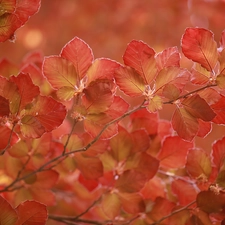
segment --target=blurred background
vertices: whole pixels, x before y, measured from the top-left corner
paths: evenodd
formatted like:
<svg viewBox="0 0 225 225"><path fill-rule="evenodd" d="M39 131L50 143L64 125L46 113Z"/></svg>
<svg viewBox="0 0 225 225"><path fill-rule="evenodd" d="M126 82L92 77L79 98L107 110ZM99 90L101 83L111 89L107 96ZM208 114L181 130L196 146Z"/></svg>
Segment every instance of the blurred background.
<svg viewBox="0 0 225 225"><path fill-rule="evenodd" d="M180 40L184 32L186 27L201 27L209 29L214 33L216 42L219 42L222 32L225 28L225 0L42 0L40 11L36 14L21 28L16 31L16 39L15 43L7 41L0 44L0 59L5 58L18 65L20 64L28 52L36 51L40 51L46 56L59 54L63 46L75 36L77 36L85 41L92 48L95 58L104 57L110 58L122 63L122 57L128 43L134 39L142 40L148 44L158 53L168 47L176 46L180 47ZM196 137L196 144L210 151L211 147L211 143L225 134L225 127L213 125L215 129L209 135L205 141ZM170 112L166 107L160 114L162 118L171 119L172 113L174 109ZM183 65L188 61L182 60Z"/></svg>
<svg viewBox="0 0 225 225"><path fill-rule="evenodd" d="M77 36L87 42L93 50L95 57L107 57L122 62L122 56L126 47L127 43L134 39L142 40L147 43L158 52L172 46L179 46L181 37L186 27L203 27L211 30L215 35L216 41L219 41L221 33L225 27L225 0L42 0L40 10L36 15L32 16L25 26L16 31L16 42L12 43L8 41L4 43L0 43L0 58L6 57L14 63L20 63L26 53L35 50L41 50L46 55L59 54L64 45L75 36Z"/></svg>

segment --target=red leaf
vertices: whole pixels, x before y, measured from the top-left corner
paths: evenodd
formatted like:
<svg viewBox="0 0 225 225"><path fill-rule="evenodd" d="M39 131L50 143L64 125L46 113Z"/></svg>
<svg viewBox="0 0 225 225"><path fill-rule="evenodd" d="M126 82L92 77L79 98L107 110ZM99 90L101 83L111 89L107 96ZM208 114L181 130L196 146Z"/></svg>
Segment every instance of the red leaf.
<svg viewBox="0 0 225 225"><path fill-rule="evenodd" d="M140 191L143 187L145 183L147 180L146 174L142 172L140 172L133 170L128 170L123 173L123 174L119 176L118 180L116 180L115 187L116 188L121 192L133 193L136 192Z"/></svg>
<svg viewBox="0 0 225 225"><path fill-rule="evenodd" d="M15 11L16 5L16 0L2 0L0 3L1 13L0 11L0 16L6 13L13 13Z"/></svg>
<svg viewBox="0 0 225 225"><path fill-rule="evenodd" d="M170 47L157 54L156 59L158 69L161 70L164 68L172 66L180 67L180 54L177 47L176 46L174 47Z"/></svg>
<svg viewBox="0 0 225 225"><path fill-rule="evenodd" d="M195 84L200 85L207 84L210 80L211 76L211 72L208 71L200 65L199 64L195 64L194 68L192 68L191 75L191 82Z"/></svg>
<svg viewBox="0 0 225 225"><path fill-rule="evenodd" d="M199 137L203 138L207 136L211 131L212 130L212 126L211 122L207 122L203 121L200 119L198 121L199 125L199 129L197 135Z"/></svg>
<svg viewBox="0 0 225 225"><path fill-rule="evenodd" d="M120 64L115 61L105 58L99 58L101 59L96 59L88 70L87 73L87 85L89 85L92 81L96 81L98 79L105 79L112 80L114 77L115 70L119 68L120 66Z"/></svg>
<svg viewBox="0 0 225 225"><path fill-rule="evenodd" d="M106 215L108 218L113 220L115 217L119 215L121 209L121 205L120 200L117 194L115 193L108 193L104 195L102 200L101 205L103 211Z"/></svg>
<svg viewBox="0 0 225 225"><path fill-rule="evenodd" d="M17 29L23 25L22 21L18 20L18 17L14 14L8 13L6 13L0 16L0 42L3 42L7 40L8 39L14 39L14 33L16 30Z"/></svg>
<svg viewBox="0 0 225 225"><path fill-rule="evenodd" d="M133 69L129 67L124 67L120 66L115 72L115 79L117 84L122 91L127 95L133 97L142 96L145 90L145 84L146 84L141 76Z"/></svg>
<svg viewBox="0 0 225 225"><path fill-rule="evenodd" d="M168 137L164 140L162 148L157 158L160 160L160 166L167 168L180 168L184 166L186 162L186 159L188 151L193 147L193 143L192 143L185 141L179 137L173 136L175 137Z"/></svg>
<svg viewBox="0 0 225 225"><path fill-rule="evenodd" d="M178 67L167 67L169 68L165 68L160 71L156 78L155 89L157 93L158 93L160 89L162 89L165 85L172 84L176 86L181 91L186 84L189 78L190 74L186 69L182 69Z"/></svg>
<svg viewBox="0 0 225 225"><path fill-rule="evenodd" d="M194 149L196 150L190 150L187 157L186 169L189 174L194 178L201 178L207 180L207 177L208 179L210 175L212 170L210 157L209 156L204 150L198 149Z"/></svg>
<svg viewBox="0 0 225 225"><path fill-rule="evenodd" d="M36 138L41 136L44 132L49 132L61 125L66 115L66 111L65 106L51 98L52 97L39 96L33 104L33 106L26 114L22 119L21 130L24 136Z"/></svg>
<svg viewBox="0 0 225 225"><path fill-rule="evenodd" d="M202 119L204 121L211 121L216 115L204 99L202 98L197 94L194 95L186 98L182 101L182 104L187 111L194 117Z"/></svg>
<svg viewBox="0 0 225 225"><path fill-rule="evenodd" d="M89 114L97 114L103 112L104 112L109 108L113 101L113 95L112 90L114 85L113 84L113 83L108 80L99 80L101 81L96 81L91 83L84 91L85 94L82 99L82 102L86 109Z"/></svg>
<svg viewBox="0 0 225 225"><path fill-rule="evenodd" d="M2 225L12 225L16 223L18 217L16 212L8 202L1 196L0 197L0 220Z"/></svg>
<svg viewBox="0 0 225 225"><path fill-rule="evenodd" d="M9 101L5 98L1 96L0 97L0 107L1 105L0 112L0 117L9 116L10 110L9 105Z"/></svg>
<svg viewBox="0 0 225 225"><path fill-rule="evenodd" d="M218 170L219 171L224 164L225 156L225 137L223 138L222 139L215 142L212 147L212 155L213 159L212 161Z"/></svg>
<svg viewBox="0 0 225 225"><path fill-rule="evenodd" d="M124 64L131 67L135 69L138 74L142 77L146 84L150 84L154 78L157 72L157 68L155 60L155 51L151 48L145 43L141 41L133 40L128 45L125 51L125 53L123 57L124 61Z"/></svg>
<svg viewBox="0 0 225 225"><path fill-rule="evenodd" d="M187 205L195 200L197 195L197 191L193 184L187 182L189 181L183 181L185 180L178 179L173 181L171 187L173 193L177 196L179 204L182 206L183 206Z"/></svg>
<svg viewBox="0 0 225 225"><path fill-rule="evenodd" d="M198 207L205 212L210 213L214 213L219 212L223 210L225 206L225 198L224 194L217 194L212 191L208 190L209 191L202 191L197 195L197 199L196 199Z"/></svg>
<svg viewBox="0 0 225 225"><path fill-rule="evenodd" d="M41 5L41 0L31 0L33 1L27 0L17 0L16 9L16 15L21 22L22 20L23 24L31 17L29 16L31 16L38 12Z"/></svg>
<svg viewBox="0 0 225 225"><path fill-rule="evenodd" d="M91 65L93 60L93 54L91 49L88 44L84 42L84 41L77 37L75 37L64 46L62 50L60 56L72 62L75 68L75 72L79 80L81 80L86 74L88 69Z"/></svg>
<svg viewBox="0 0 225 225"><path fill-rule="evenodd" d="M187 28L182 38L182 50L185 56L195 62L200 63L203 67L212 72L217 62L218 57L217 52L217 45L215 41L214 40L213 33L210 31L203 28Z"/></svg>
<svg viewBox="0 0 225 225"><path fill-rule="evenodd" d="M4 78L8 78L13 74L18 74L19 70L18 66L7 59L5 58L4 58L0 60L0 72L1 76L6 77Z"/></svg>
<svg viewBox="0 0 225 225"><path fill-rule="evenodd" d="M52 85L52 87L58 90L58 97L65 100L70 100L75 94L80 92L83 90L83 86L80 83L80 78L79 78L74 66L73 63L63 58L56 56L51 56L49 57L45 57L43 64L43 73L46 77L51 85ZM81 85L82 87L79 86Z"/></svg>
<svg viewBox="0 0 225 225"><path fill-rule="evenodd" d="M21 73L17 76L12 76L10 77L10 81L14 82L17 85L19 94L20 94L20 98L19 102L20 102L18 111L19 110L20 112L27 104L32 102L32 101L40 92L38 87L34 85L29 75L27 74Z"/></svg>
<svg viewBox="0 0 225 225"><path fill-rule="evenodd" d="M16 210L18 214L18 218L19 217L17 222L16 225L24 224L29 225L44 225L46 222L48 216L46 206L38 202L34 201L24 201L26 202L22 203L18 206L17 206Z"/></svg>
<svg viewBox="0 0 225 225"><path fill-rule="evenodd" d="M83 178L85 177L81 174L80 174L78 179L80 183L90 191L90 192L94 190L99 184L99 182L95 179L89 179Z"/></svg>
<svg viewBox="0 0 225 225"><path fill-rule="evenodd" d="M3 126L0 125L0 135L1 133L0 138L0 155L4 153L7 149L16 143L19 139L16 133L15 133L7 127Z"/></svg>
<svg viewBox="0 0 225 225"><path fill-rule="evenodd" d="M127 132L127 130L120 126L118 128L118 134L112 138L110 140L111 152L114 159L119 162L126 159L131 153L131 152L133 145L132 139L131 135Z"/></svg>
<svg viewBox="0 0 225 225"><path fill-rule="evenodd" d="M218 102L215 102L217 103L211 105L211 107L216 114L215 118L212 121L217 124L225 124L225 96L220 95L222 96L221 97Z"/></svg>
<svg viewBox="0 0 225 225"><path fill-rule="evenodd" d="M178 134L180 137L186 140L191 141L197 133L198 131L198 123L197 119L190 114L183 108L177 108L174 113L172 120L172 124L173 128Z"/></svg>
<svg viewBox="0 0 225 225"><path fill-rule="evenodd" d="M119 192L118 195L119 195L122 206L122 207L126 213L133 214L133 215L137 213L144 212L145 210L145 204L142 197L139 193L125 193Z"/></svg>
<svg viewBox="0 0 225 225"><path fill-rule="evenodd" d="M75 160L78 168L81 172L84 177L84 178L89 179L96 179L102 176L103 174L103 167L102 163L100 159L96 157L88 157L81 154L76 154L76 156Z"/></svg>

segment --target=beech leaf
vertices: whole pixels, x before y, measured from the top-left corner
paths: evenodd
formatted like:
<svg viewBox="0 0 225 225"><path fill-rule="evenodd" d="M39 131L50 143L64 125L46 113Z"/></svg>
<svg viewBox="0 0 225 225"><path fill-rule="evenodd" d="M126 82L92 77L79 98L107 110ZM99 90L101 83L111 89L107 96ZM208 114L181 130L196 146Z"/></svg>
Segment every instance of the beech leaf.
<svg viewBox="0 0 225 225"><path fill-rule="evenodd" d="M221 169L224 164L225 158L225 137L223 138L222 139L215 142L212 147L212 157L213 157L212 161L216 167L218 171Z"/></svg>
<svg viewBox="0 0 225 225"><path fill-rule="evenodd" d="M159 153L157 157L160 161L160 166L167 168L180 168L184 166L186 162L186 158L189 150L193 147L193 143L188 142L184 140L177 136L172 136L174 137L168 137L164 140L161 151Z"/></svg>
<svg viewBox="0 0 225 225"><path fill-rule="evenodd" d="M196 135L198 131L198 123L197 119L190 114L186 109L182 108L177 108L174 113L174 114L172 118L172 123L173 129L177 132L180 137L186 140L191 141Z"/></svg>
<svg viewBox="0 0 225 225"><path fill-rule="evenodd" d="M117 84L122 91L127 95L133 97L142 96L144 91L145 91L145 84L146 84L141 76L133 69L129 67L124 67L120 66L115 72L115 79Z"/></svg>
<svg viewBox="0 0 225 225"><path fill-rule="evenodd" d="M36 201L26 201L17 206L16 210L18 214L18 218L19 217L17 222L16 225L24 224L29 225L41 225L45 224L48 216L46 206Z"/></svg>
<svg viewBox="0 0 225 225"><path fill-rule="evenodd" d="M0 197L0 221L2 225L12 225L16 224L17 219L18 217L15 209L13 209L11 205L1 196Z"/></svg>
<svg viewBox="0 0 225 225"><path fill-rule="evenodd" d="M9 101L5 98L1 96L0 97L0 107L1 105L0 112L0 117L9 116L10 110L9 105Z"/></svg>
<svg viewBox="0 0 225 225"><path fill-rule="evenodd" d="M212 121L213 122L217 124L225 124L225 96L221 95L220 99L215 103L211 105L212 110L216 113L216 115Z"/></svg>
<svg viewBox="0 0 225 225"><path fill-rule="evenodd" d="M123 56L124 64L135 69L138 74L142 77L146 84L150 84L156 75L157 71L157 68L155 58L155 51L142 41L132 40L128 45Z"/></svg>
<svg viewBox="0 0 225 225"><path fill-rule="evenodd" d="M200 64L209 71L211 71L212 72L217 62L218 57L217 50L217 45L215 41L214 40L213 33L210 31L203 28L187 28L183 36L181 41L182 49L183 52L186 57Z"/></svg>
<svg viewBox="0 0 225 225"><path fill-rule="evenodd" d="M84 41L77 37L75 37L65 45L62 50L60 56L61 54L61 57L66 59L73 63L75 70L76 75L77 75L79 80L83 78L86 74L88 69L91 65L93 60L93 54L91 49L88 44L84 42Z"/></svg>
<svg viewBox="0 0 225 225"><path fill-rule="evenodd" d="M211 121L216 115L204 99L202 98L197 94L194 95L186 98L182 101L182 104L187 111L194 117L202 119L204 121Z"/></svg>

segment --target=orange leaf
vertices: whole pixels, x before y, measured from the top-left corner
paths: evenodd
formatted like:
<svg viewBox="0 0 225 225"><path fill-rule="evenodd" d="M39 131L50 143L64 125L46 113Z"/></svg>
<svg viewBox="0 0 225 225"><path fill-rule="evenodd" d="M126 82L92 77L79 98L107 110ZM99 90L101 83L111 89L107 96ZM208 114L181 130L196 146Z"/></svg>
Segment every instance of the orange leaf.
<svg viewBox="0 0 225 225"><path fill-rule="evenodd" d="M124 67L120 66L115 72L115 78L116 82L119 87L126 95L134 97L141 96L142 96L144 91L145 91L145 86L146 82L144 82L143 78L133 69L129 67Z"/></svg>
<svg viewBox="0 0 225 225"><path fill-rule="evenodd" d="M24 224L29 225L41 225L45 224L48 216L47 215L47 211L46 206L38 202L34 201L26 201L17 206L16 210L18 214L18 218L19 217L17 222L16 225Z"/></svg>
<svg viewBox="0 0 225 225"><path fill-rule="evenodd" d="M204 121L211 121L216 115L204 99L202 98L197 94L194 95L186 98L182 101L182 104L187 111L194 117L202 119Z"/></svg>
<svg viewBox="0 0 225 225"><path fill-rule="evenodd" d="M219 74L216 78L216 83L219 88L224 89L225 87L225 74Z"/></svg>
<svg viewBox="0 0 225 225"><path fill-rule="evenodd" d="M0 220L2 225L14 225L16 222L18 217L16 212L8 202L1 196L0 197Z"/></svg>
<svg viewBox="0 0 225 225"><path fill-rule="evenodd" d="M198 137L202 137L203 138L207 136L211 131L212 130L212 126L211 122L206 122L200 119L198 121L199 125L199 129L197 135Z"/></svg>
<svg viewBox="0 0 225 225"><path fill-rule="evenodd" d="M194 149L196 150L190 150L187 157L186 169L189 174L194 178L200 178L207 179L210 175L212 170L210 157L209 156L204 150L198 149Z"/></svg>
<svg viewBox="0 0 225 225"><path fill-rule="evenodd" d="M124 193L120 192L118 193L122 206L122 208L128 213L133 215L137 213L144 212L145 210L145 205L144 201L142 197L139 193Z"/></svg>
<svg viewBox="0 0 225 225"><path fill-rule="evenodd" d="M157 54L156 59L158 69L161 70L166 67L174 66L179 67L180 65L180 59L181 57L177 47L175 45L174 47L170 47Z"/></svg>
<svg viewBox="0 0 225 225"><path fill-rule="evenodd" d="M142 41L132 40L128 45L123 56L124 64L131 67L135 69L140 76L142 77L146 84L150 84L154 78L157 72L157 68L155 60L155 51Z"/></svg>
<svg viewBox="0 0 225 225"><path fill-rule="evenodd" d="M188 112L183 108L177 108L174 113L172 120L172 124L173 128L178 134L180 137L186 140L191 141L197 133L198 131L198 122L196 118L194 117Z"/></svg>
<svg viewBox="0 0 225 225"><path fill-rule="evenodd" d="M156 95L154 97L150 98L147 106L147 110L151 113L153 113L157 111L162 109L163 103L163 102L160 96Z"/></svg>
<svg viewBox="0 0 225 225"><path fill-rule="evenodd" d="M211 107L216 114L215 118L212 121L217 124L225 124L225 98L222 94L221 97L216 103L211 105Z"/></svg>
<svg viewBox="0 0 225 225"><path fill-rule="evenodd" d="M197 206L202 210L207 213L214 213L222 211L225 206L225 198L224 194L217 194L212 191L208 190L206 191L201 191L197 196L196 203L197 201Z"/></svg>
<svg viewBox="0 0 225 225"><path fill-rule="evenodd" d="M180 180L182 179L177 179L172 182L171 188L173 193L177 196L179 204L182 206L183 206L187 205L195 200L197 195L197 191L193 184L187 182L189 181Z"/></svg>
<svg viewBox="0 0 225 225"><path fill-rule="evenodd" d="M225 137L220 140L218 140L213 144L212 149L212 155L213 159L212 161L216 167L218 171L223 167L225 158Z"/></svg>
<svg viewBox="0 0 225 225"><path fill-rule="evenodd" d="M13 13L15 10L16 4L16 0L2 0L0 3L1 13L0 11L0 16L6 13Z"/></svg>
<svg viewBox="0 0 225 225"><path fill-rule="evenodd" d="M188 151L193 147L193 143L192 143L185 141L179 137L175 136L171 137L168 137L164 140L162 148L157 158L160 160L160 166L167 168L180 168L184 166L186 162L186 159Z"/></svg>
<svg viewBox="0 0 225 225"><path fill-rule="evenodd" d="M73 63L73 64L75 68L75 74L79 77L76 79L81 80L86 74L88 69L91 65L93 60L93 54L91 49L88 44L84 42L84 41L77 37L75 37L65 45L62 50L60 56L61 54L61 57L66 59Z"/></svg>
<svg viewBox="0 0 225 225"><path fill-rule="evenodd" d="M120 66L120 64L115 61L105 58L99 58L101 59L96 59L88 70L87 73L87 86L92 82L97 80L98 79L105 79L112 80L114 77L115 70L119 68Z"/></svg>
<svg viewBox="0 0 225 225"><path fill-rule="evenodd" d="M102 200L101 205L103 211L107 216L108 218L113 220L115 217L119 215L121 209L121 205L120 200L118 195L114 193L109 193L104 195Z"/></svg>
<svg viewBox="0 0 225 225"><path fill-rule="evenodd" d="M187 28L182 38L182 50L185 56L195 62L200 63L203 67L212 72L217 62L218 57L217 50L217 45L215 41L214 40L213 33L210 31L203 28Z"/></svg>

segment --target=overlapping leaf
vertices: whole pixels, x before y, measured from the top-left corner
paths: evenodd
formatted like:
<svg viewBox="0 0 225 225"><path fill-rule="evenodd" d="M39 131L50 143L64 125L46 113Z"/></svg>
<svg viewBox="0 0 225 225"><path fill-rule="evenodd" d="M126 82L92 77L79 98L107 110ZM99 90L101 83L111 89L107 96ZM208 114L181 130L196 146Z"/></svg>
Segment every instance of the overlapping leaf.
<svg viewBox="0 0 225 225"><path fill-rule="evenodd" d="M215 118L213 120L214 123L219 124L225 124L225 97L221 95L221 98L216 103L211 105L211 107L216 114Z"/></svg>
<svg viewBox="0 0 225 225"><path fill-rule="evenodd" d="M212 32L203 28L187 28L182 38L182 44L181 42L183 52L186 57L200 64L209 71L211 71L212 72L217 62L218 57L217 52L217 45L215 41L214 42L213 34Z"/></svg>
<svg viewBox="0 0 225 225"><path fill-rule="evenodd" d="M141 41L133 40L128 45L123 56L124 64L135 69L137 73L141 76L145 83L150 84L156 75L157 71L157 68L155 60L155 51L151 48L145 43Z"/></svg>
<svg viewBox="0 0 225 225"><path fill-rule="evenodd" d="M16 225L24 224L31 225L35 224L37 225L41 225L45 224L48 217L47 212L46 206L44 204L34 201L26 201L22 203L16 208L18 214L18 218L19 217L17 222Z"/></svg>
<svg viewBox="0 0 225 225"><path fill-rule="evenodd" d="M157 158L160 160L160 166L167 168L179 168L184 166L186 162L186 158L189 150L193 147L193 144L189 142L183 140L179 137L176 136L172 137L168 137L164 140L162 148Z"/></svg>
<svg viewBox="0 0 225 225"><path fill-rule="evenodd" d="M216 167L218 171L223 167L225 158L225 137L223 138L222 139L215 142L212 147L212 157L213 157L212 161Z"/></svg>

